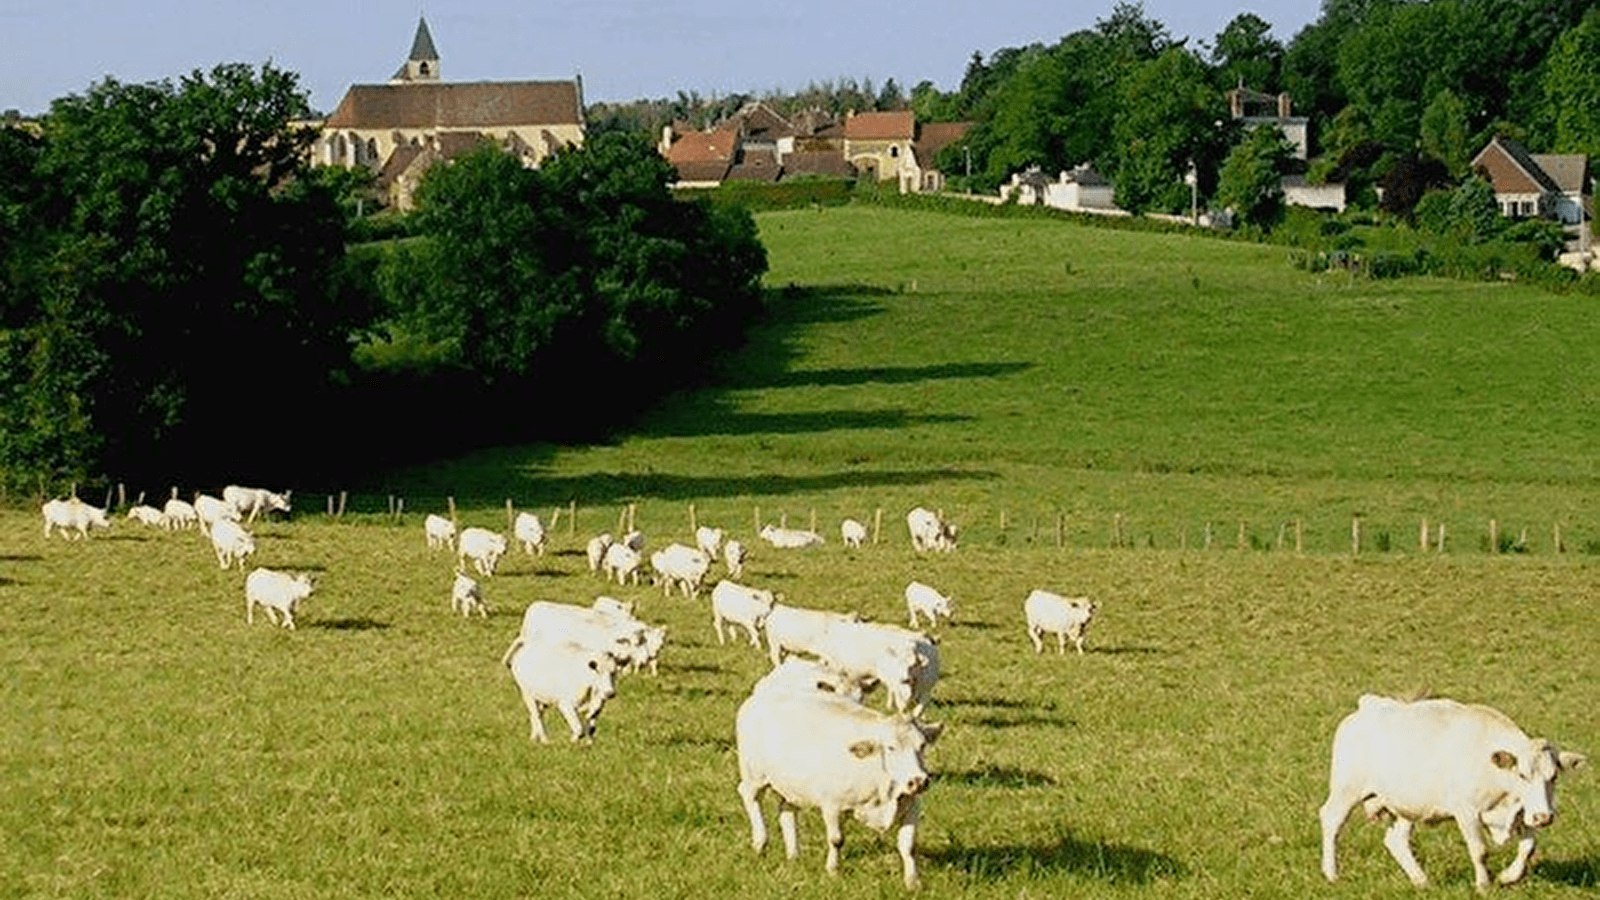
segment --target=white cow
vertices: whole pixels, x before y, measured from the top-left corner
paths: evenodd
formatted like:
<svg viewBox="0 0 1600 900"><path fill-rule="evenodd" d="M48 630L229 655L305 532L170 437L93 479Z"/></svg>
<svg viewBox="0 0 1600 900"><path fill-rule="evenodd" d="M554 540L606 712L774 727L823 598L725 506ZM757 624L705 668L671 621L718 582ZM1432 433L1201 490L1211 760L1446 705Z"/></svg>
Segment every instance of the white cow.
<svg viewBox="0 0 1600 900"><path fill-rule="evenodd" d="M165 526L170 529L186 529L198 522L197 512L191 503L174 497L164 503L163 512L165 519Z"/></svg>
<svg viewBox="0 0 1600 900"><path fill-rule="evenodd" d="M699 526L696 530L696 545L709 559L716 560L720 554L724 537L724 529L705 526Z"/></svg>
<svg viewBox="0 0 1600 900"><path fill-rule="evenodd" d="M744 586L728 580L721 580L713 588L711 598L714 628L720 645L725 644L723 625L727 622L729 634L733 633L733 625L739 625L747 631L751 645L760 649L760 631L772 610L777 598L771 591Z"/></svg>
<svg viewBox="0 0 1600 900"><path fill-rule="evenodd" d="M868 683L881 684L885 689L888 708L895 711L907 711L924 703L938 677L939 658L936 646L929 636L892 625L862 622L831 621L811 647L801 648L815 655L831 667Z"/></svg>
<svg viewBox="0 0 1600 900"><path fill-rule="evenodd" d="M608 579L614 578L618 585L628 582L639 584L639 570L642 561L638 551L624 543L613 543L606 549L602 564L602 569Z"/></svg>
<svg viewBox="0 0 1600 900"><path fill-rule="evenodd" d="M825 542L822 536L813 531L798 529L780 528L769 523L761 528L758 536L774 547L782 549L796 549L816 545L820 545Z"/></svg>
<svg viewBox="0 0 1600 900"><path fill-rule="evenodd" d="M530 717L530 739L545 744L548 738L541 719L542 707L555 706L568 724L573 741L593 738L599 716L606 702L615 692L615 662L608 656L569 641L528 641L519 635L502 659L515 680Z"/></svg>
<svg viewBox="0 0 1600 900"><path fill-rule="evenodd" d="M846 548L860 548L865 543L868 532L864 524L852 518L846 518L841 523L840 529L841 539Z"/></svg>
<svg viewBox="0 0 1600 900"><path fill-rule="evenodd" d="M589 566L590 572L599 572L607 551L614 541L613 536L609 533L603 533L590 539L586 546L586 554Z"/></svg>
<svg viewBox="0 0 1600 900"><path fill-rule="evenodd" d="M951 523L945 522L937 512L921 507L916 507L907 514L906 520L913 548L917 552L932 550L943 552L953 551L957 544L957 528Z"/></svg>
<svg viewBox="0 0 1600 900"><path fill-rule="evenodd" d="M744 564L748 556L747 547L739 540L728 540L724 546L723 553L728 572L730 578L742 578Z"/></svg>
<svg viewBox="0 0 1600 900"><path fill-rule="evenodd" d="M500 559L506 552L507 543L504 535L476 526L461 530L457 543L458 567L464 567L464 560L471 559L476 572L489 577L493 575Z"/></svg>
<svg viewBox="0 0 1600 900"><path fill-rule="evenodd" d="M58 530L64 539L85 539L91 528L110 528L110 522L104 509L92 506L75 497L65 500L53 499L44 503L41 508L45 538L50 537L53 530ZM69 534L69 530L75 531L76 535Z"/></svg>
<svg viewBox="0 0 1600 900"><path fill-rule="evenodd" d="M635 607L633 603L602 595L596 597L590 608L595 611L615 617L632 617Z"/></svg>
<svg viewBox="0 0 1600 900"><path fill-rule="evenodd" d="M645 535L641 531L633 530L626 533L622 539L621 543L638 553L642 554L646 543Z"/></svg>
<svg viewBox="0 0 1600 900"><path fill-rule="evenodd" d="M860 620L857 615L810 609L775 602L764 623L764 630L766 634L769 656L775 668L782 660L785 652L798 652L815 653L814 647L820 643L831 623L838 621L848 622Z"/></svg>
<svg viewBox="0 0 1600 900"><path fill-rule="evenodd" d="M456 569L451 591L451 603L452 611L458 611L463 617L467 617L475 611L482 617L487 617L489 608L483 597L481 587L477 581L466 574L461 568Z"/></svg>
<svg viewBox="0 0 1600 900"><path fill-rule="evenodd" d="M1383 842L1413 884L1424 887L1428 879L1412 853L1411 834L1415 824L1454 818L1465 841L1479 892L1490 887L1484 830L1496 846L1518 837L1517 857L1499 875L1500 884L1511 884L1522 878L1535 847L1536 832L1554 821L1554 784L1558 773L1579 768L1587 762L1583 754L1561 751L1547 741L1529 738L1511 719L1495 709L1441 698L1405 701L1370 694L1359 697L1357 710L1342 719L1333 737L1328 797L1320 810L1323 873L1330 882L1337 878L1335 851L1338 836L1352 808L1361 803L1369 819L1392 818Z"/></svg>
<svg viewBox="0 0 1600 900"><path fill-rule="evenodd" d="M677 543L673 543L651 555L651 564L656 573L656 582L663 586L664 593L670 594L674 586L679 587L687 600L696 598L711 564L711 558L701 550Z"/></svg>
<svg viewBox="0 0 1600 900"><path fill-rule="evenodd" d="M239 514L233 506L222 499L209 495L197 493L193 506L195 510L200 530L205 534L209 534L214 523L221 520L232 520L236 522L240 520Z"/></svg>
<svg viewBox="0 0 1600 900"><path fill-rule="evenodd" d="M1098 606L1087 598L1068 598L1042 590L1033 590L1024 603L1028 634L1038 653L1043 651L1042 633L1054 633L1058 640L1058 653L1064 653L1065 641L1069 638L1073 641L1079 654L1083 653L1083 643L1085 632Z"/></svg>
<svg viewBox="0 0 1600 900"><path fill-rule="evenodd" d="M253 623L253 610L258 605L264 608L273 624L295 630L294 614L295 608L313 592L314 582L309 574L292 575L288 573L257 567L246 577L245 590L247 614L247 623Z"/></svg>
<svg viewBox="0 0 1600 900"><path fill-rule="evenodd" d="M520 637L531 642L569 641L596 652L606 653L627 671L636 671L652 662L647 632L651 627L628 614L562 603L535 601L525 609Z"/></svg>
<svg viewBox="0 0 1600 900"><path fill-rule="evenodd" d="M523 511L515 516L513 531L515 538L521 543L526 554L533 555L536 549L539 556L544 554L546 531L544 525L537 515Z"/></svg>
<svg viewBox="0 0 1600 900"><path fill-rule="evenodd" d="M255 552L256 547L253 537L237 520L229 518L218 518L212 525L208 534L221 568L226 569L237 563L241 569L246 559Z"/></svg>
<svg viewBox="0 0 1600 900"><path fill-rule="evenodd" d="M127 518L135 520L148 526L167 528L166 514L152 506L141 504L132 507L128 510Z"/></svg>
<svg viewBox="0 0 1600 900"><path fill-rule="evenodd" d="M234 508L238 515L251 524L258 514L276 511L288 514L291 510L291 491L276 493L264 488L252 488L235 485L230 485L224 488L222 499Z"/></svg>
<svg viewBox="0 0 1600 900"><path fill-rule="evenodd" d="M815 806L822 814L828 846L826 870L836 873L843 839L841 821L846 812L880 833L896 827L896 846L902 860L904 884L916 888L918 879L913 850L921 809L920 799L930 780L922 755L939 735L941 726L920 724L911 717L883 715L843 696L803 690L757 690L741 704L735 721L740 778L738 791L750 821L752 845L759 854L767 842L767 831L760 800L769 787L777 797L779 822L788 858L798 857L797 809Z"/></svg>
<svg viewBox="0 0 1600 900"><path fill-rule="evenodd" d="M911 581L907 586L904 593L911 625L915 629L919 624L919 617L927 617L930 626L937 625L939 616L943 616L948 621L951 616L951 600L934 588L919 581Z"/></svg>
<svg viewBox="0 0 1600 900"><path fill-rule="evenodd" d="M431 512L424 520L424 531L427 545L430 549L453 548L455 543L456 533L456 526L452 520Z"/></svg>
<svg viewBox="0 0 1600 900"><path fill-rule="evenodd" d="M861 700L866 687L861 681L818 661L793 656L772 669L755 684L751 693L766 691L790 691L819 692L836 694L857 702Z"/></svg>

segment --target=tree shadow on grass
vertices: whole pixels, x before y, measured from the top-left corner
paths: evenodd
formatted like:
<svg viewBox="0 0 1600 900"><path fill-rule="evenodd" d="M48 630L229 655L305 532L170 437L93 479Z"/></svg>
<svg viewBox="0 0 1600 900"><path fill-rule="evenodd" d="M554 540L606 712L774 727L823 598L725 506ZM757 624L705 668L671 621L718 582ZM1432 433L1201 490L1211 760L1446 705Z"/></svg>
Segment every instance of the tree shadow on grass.
<svg viewBox="0 0 1600 900"><path fill-rule="evenodd" d="M581 497L586 505L593 505L644 497L677 501L718 497L761 496L818 492L842 488L866 488L923 485L940 482L991 480L998 477L996 472L941 469L880 471L846 471L812 475L691 476L662 473L591 473L573 476L548 476L532 470L527 477L549 496Z"/></svg>
<svg viewBox="0 0 1600 900"><path fill-rule="evenodd" d="M44 556L39 554L0 554L0 562L34 562L43 561Z"/></svg>
<svg viewBox="0 0 1600 900"><path fill-rule="evenodd" d="M901 409L891 408L772 413L751 413L701 407L691 415L678 415L646 423L638 432L644 437L663 437L740 436L760 434L783 435L807 434L844 430L880 429L900 429L923 425L953 424L972 420L974 416L959 414L913 414ZM706 405L722 407L720 403Z"/></svg>
<svg viewBox="0 0 1600 900"><path fill-rule="evenodd" d="M1012 844L967 847L952 838L950 846L929 849L924 856L930 864L959 869L978 881L993 882L1019 875L1052 875L1070 873L1091 876L1113 883L1144 885L1163 878L1181 877L1187 873L1186 867L1175 858L1160 852L1119 843L1084 840L1068 834L1059 836L1053 842L1034 845Z"/></svg>
<svg viewBox="0 0 1600 900"><path fill-rule="evenodd" d="M757 388L811 386L857 386L867 384L899 385L925 381L968 378L990 378L1019 373L1033 367L1033 362L959 362L920 366L879 366L791 370L778 373L765 382L745 382L741 387Z"/></svg>

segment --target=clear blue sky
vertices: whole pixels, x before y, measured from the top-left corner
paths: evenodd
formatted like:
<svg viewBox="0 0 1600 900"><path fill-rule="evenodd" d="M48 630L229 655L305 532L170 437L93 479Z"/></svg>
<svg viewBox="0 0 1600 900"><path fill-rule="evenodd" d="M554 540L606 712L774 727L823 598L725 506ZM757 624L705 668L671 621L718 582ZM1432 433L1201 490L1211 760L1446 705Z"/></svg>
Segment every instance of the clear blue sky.
<svg viewBox="0 0 1600 900"><path fill-rule="evenodd" d="M735 0L461 0L421 3L411 0L0 0L0 30L8 57L0 83L0 108L40 114L57 97L80 92L106 76L133 83L172 78L224 62L266 62L298 73L315 109L331 112L350 83L382 83L405 61L419 14L427 17L446 80L583 78L586 101L669 97L691 89L705 95L799 89L812 81L870 77L876 86L893 76L906 90L926 78L945 91L957 87L971 53L1054 40L1110 15L1115 0L925 0L907 3ZM1285 42L1319 16L1320 0L1145 0L1145 11L1175 35L1209 43L1238 13L1254 12Z"/></svg>

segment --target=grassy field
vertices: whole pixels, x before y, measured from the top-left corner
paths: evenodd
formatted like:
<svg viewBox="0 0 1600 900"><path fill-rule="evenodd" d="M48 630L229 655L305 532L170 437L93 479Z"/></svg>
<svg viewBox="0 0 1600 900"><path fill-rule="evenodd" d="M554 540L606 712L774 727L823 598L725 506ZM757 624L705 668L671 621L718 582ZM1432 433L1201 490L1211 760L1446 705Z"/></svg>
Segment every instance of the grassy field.
<svg viewBox="0 0 1600 900"><path fill-rule="evenodd" d="M755 514L835 530L839 517L886 511L882 545L757 552L746 578L801 603L899 620L904 582L919 577L955 596L958 620L940 629L945 669L931 716L945 722L918 846L926 895L963 897L1391 897L1411 891L1371 827L1353 821L1341 846L1345 879L1330 888L1317 873L1317 824L1332 729L1362 691L1438 693L1497 705L1535 735L1595 753L1596 568L1595 392L1600 370L1583 303L1503 284L1355 283L1292 271L1272 248L1029 222L977 220L848 208L763 215L777 293L772 319L708 386L673 397L612 445L502 448L353 485L368 505L388 492L408 498L403 524L369 513L331 522L304 496L295 519L261 526L255 564L321 573L296 633L244 623L241 573L219 571L200 537L124 524L87 542L44 541L33 511L0 511L0 897L881 897L902 895L893 843L848 823L841 875L823 874L820 821L801 816L802 860L752 856L735 786L732 714L765 660L748 646L717 646L705 607L640 587L612 588L670 631L660 676L624 679L592 746L530 745L525 712L499 658L532 599L586 601L600 590L579 549L630 501L653 544L688 538L688 510L749 540ZM561 521L545 558L512 557L486 590L496 615L464 621L449 614L450 560L425 549L419 519L449 495L462 503L464 524L504 525L503 499L543 510L577 501L576 529ZM1600 882L1600 778L1582 771L1560 786L1562 810L1519 897L1589 897ZM1033 655L1021 628L1021 599L1037 585L1093 596L1103 605L1083 655ZM964 528L958 553L919 559L904 541L903 513L916 502L941 507ZM1421 830L1418 856L1442 890L1465 896L1472 876L1453 826ZM1489 518L1530 534L1527 554L1487 554L1479 547ZM1419 518L1450 523L1447 553L1414 552ZM1306 552L1275 549L1281 524L1302 521ZM1373 547L1351 556L1350 521L1358 513ZM1133 548L1108 548L1118 514ZM1574 553L1550 552L1556 521Z"/></svg>

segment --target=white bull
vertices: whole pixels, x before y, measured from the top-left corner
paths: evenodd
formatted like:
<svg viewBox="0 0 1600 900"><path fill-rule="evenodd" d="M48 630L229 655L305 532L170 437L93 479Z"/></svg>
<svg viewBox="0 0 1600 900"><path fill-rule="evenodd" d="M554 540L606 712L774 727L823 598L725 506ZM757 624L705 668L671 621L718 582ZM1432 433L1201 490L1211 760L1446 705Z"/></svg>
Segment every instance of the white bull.
<svg viewBox="0 0 1600 900"><path fill-rule="evenodd" d="M957 544L957 530L954 525L943 520L937 512L921 507L916 507L907 514L907 524L913 548L917 552L931 550L943 552L953 551Z"/></svg>
<svg viewBox="0 0 1600 900"><path fill-rule="evenodd" d="M464 617L468 617L472 612L477 612L481 618L486 618L489 612L489 608L483 597L481 585L460 568L456 569L451 591L451 601L452 611L458 611Z"/></svg>
<svg viewBox="0 0 1600 900"><path fill-rule="evenodd" d="M602 571L608 579L614 578L617 584L631 583L637 584L639 580L639 571L642 561L639 552L625 543L613 543L606 549L602 563Z"/></svg>
<svg viewBox="0 0 1600 900"><path fill-rule="evenodd" d="M104 509L92 506L75 497L65 500L53 499L44 503L41 508L45 537L49 538L54 530L58 530L65 539L82 539L88 536L90 528L110 528L110 523ZM69 531L76 532L75 538Z"/></svg>
<svg viewBox="0 0 1600 900"><path fill-rule="evenodd" d="M701 550L678 543L674 543L651 554L651 564L656 573L657 583L662 584L665 594L670 594L674 587L680 588L686 600L696 598L711 564L711 558Z"/></svg>
<svg viewBox="0 0 1600 900"><path fill-rule="evenodd" d="M1537 830L1552 823L1555 813L1554 788L1557 774L1585 765L1584 755L1561 751L1547 741L1529 738L1512 720L1493 708L1440 698L1408 702L1370 694L1359 697L1357 710L1342 719L1333 738L1328 797L1320 810L1323 873L1330 882L1337 878L1336 841L1351 810L1360 803L1370 819L1393 818L1383 839L1387 849L1415 886L1425 886L1427 878L1412 852L1411 835L1415 824L1454 818L1464 839L1473 868L1475 887L1481 892L1490 886L1484 830L1496 846L1518 837L1517 857L1498 876L1503 885L1521 880L1534 849Z"/></svg>
<svg viewBox="0 0 1600 900"><path fill-rule="evenodd" d="M723 553L728 572L729 578L738 578L742 577L744 565L748 557L748 552L744 543L738 540L729 540L724 544Z"/></svg>
<svg viewBox="0 0 1600 900"><path fill-rule="evenodd" d="M519 638L532 642L568 641L600 653L606 653L627 671L634 671L652 663L650 626L614 608L604 607L598 609L563 603L535 601L525 610ZM509 665L510 650L504 662Z"/></svg>
<svg viewBox="0 0 1600 900"><path fill-rule="evenodd" d="M165 528L167 527L166 515L161 510L149 505L139 504L128 509L127 518L137 521L144 525Z"/></svg>
<svg viewBox="0 0 1600 900"><path fill-rule="evenodd" d="M842 543L848 548L860 548L865 543L867 536L867 530L864 524L852 518L846 518L841 523L840 529Z"/></svg>
<svg viewBox="0 0 1600 900"><path fill-rule="evenodd" d="M541 557L544 553L546 534L545 526L537 515L527 512L517 513L514 521L513 532L516 539L521 543L526 554L533 555L536 550Z"/></svg>
<svg viewBox="0 0 1600 900"><path fill-rule="evenodd" d="M470 559L475 570L482 575L493 576L501 557L505 554L507 546L505 536L481 527L468 527L460 532L457 542L458 567L463 566L465 560Z"/></svg>
<svg viewBox="0 0 1600 900"><path fill-rule="evenodd" d="M593 738L599 716L606 702L615 692L614 676L616 664L609 656L568 641L527 641L519 635L502 659L515 680L530 717L530 738L542 744L549 741L540 716L544 706L555 706L568 724L573 742Z"/></svg>
<svg viewBox="0 0 1600 900"><path fill-rule="evenodd" d="M193 503L200 529L205 534L209 535L213 526L217 521L226 520L239 521L239 514L234 506L221 499L214 496L203 494L197 494Z"/></svg>
<svg viewBox="0 0 1600 900"><path fill-rule="evenodd" d="M948 622L952 614L950 598L942 594L937 589L919 581L911 581L905 589L904 594L911 626L915 628L919 626L919 617L927 617L930 626L937 625L939 617L943 616Z"/></svg>
<svg viewBox="0 0 1600 900"><path fill-rule="evenodd" d="M776 549L797 549L825 543L823 537L814 531L798 529L782 528L769 524L762 526L758 536Z"/></svg>
<svg viewBox="0 0 1600 900"><path fill-rule="evenodd" d="M713 560L719 557L724 538L724 529L707 526L699 526L696 530L696 547Z"/></svg>
<svg viewBox="0 0 1600 900"><path fill-rule="evenodd" d="M309 574L294 575L264 568L257 568L247 576L245 584L247 623L253 623L253 612L256 606L263 606L272 622L290 630L295 629L294 612L300 603L309 597L314 588L313 580Z"/></svg>
<svg viewBox="0 0 1600 900"><path fill-rule="evenodd" d="M603 562L607 551L614 541L613 536L609 533L603 533L590 539L586 545L586 553L589 569L592 573L600 571Z"/></svg>
<svg viewBox="0 0 1600 900"><path fill-rule="evenodd" d="M711 598L714 628L720 645L725 644L724 624L728 624L728 633L733 634L733 625L742 626L748 633L751 645L760 649L760 632L776 601L775 595L769 590L748 587L728 580L721 580L713 588Z"/></svg>
<svg viewBox="0 0 1600 900"><path fill-rule="evenodd" d="M424 520L424 530L426 543L430 549L453 548L456 536L456 526L452 520L434 513L429 513Z"/></svg>
<svg viewBox="0 0 1600 900"><path fill-rule="evenodd" d="M241 570L246 559L255 552L256 546L252 535L236 520L229 518L219 518L212 525L208 534L221 568L227 569L237 562Z"/></svg>
<svg viewBox="0 0 1600 900"><path fill-rule="evenodd" d="M231 506L244 521L252 523L258 514L274 512L291 513L291 491L278 493L262 488L253 488L234 485L230 485L224 488L222 500Z"/></svg>
<svg viewBox="0 0 1600 900"><path fill-rule="evenodd" d="M741 704L736 717L736 738L740 777L738 791L750 821L752 846L758 853L765 848L768 834L760 800L769 787L777 796L779 822L788 858L798 857L797 809L811 806L821 811L827 838L826 871L836 872L843 840L842 819L846 812L880 833L896 827L896 846L902 860L904 884L916 888L919 879L913 852L922 796L930 781L922 754L937 739L941 726L920 724L909 716L885 716L845 697L818 691L794 690L757 690Z"/></svg>
<svg viewBox="0 0 1600 900"><path fill-rule="evenodd" d="M190 503L174 497L165 502L162 512L165 518L165 526L170 529L186 529L198 522L198 516L194 506Z"/></svg>
<svg viewBox="0 0 1600 900"><path fill-rule="evenodd" d="M1070 638L1074 643L1078 653L1082 654L1085 632L1097 609L1096 604L1086 598L1068 598L1043 590L1033 590L1026 599L1024 605L1028 635L1038 654L1043 652L1042 634L1054 633L1058 641L1058 653L1064 653L1065 641Z"/></svg>
<svg viewBox="0 0 1600 900"><path fill-rule="evenodd" d="M831 623L837 621L856 621L860 618L853 613L848 614L803 608L780 603L775 603L767 616L764 625L771 662L775 668L782 660L785 652L797 652L816 653L814 649L822 639Z"/></svg>

